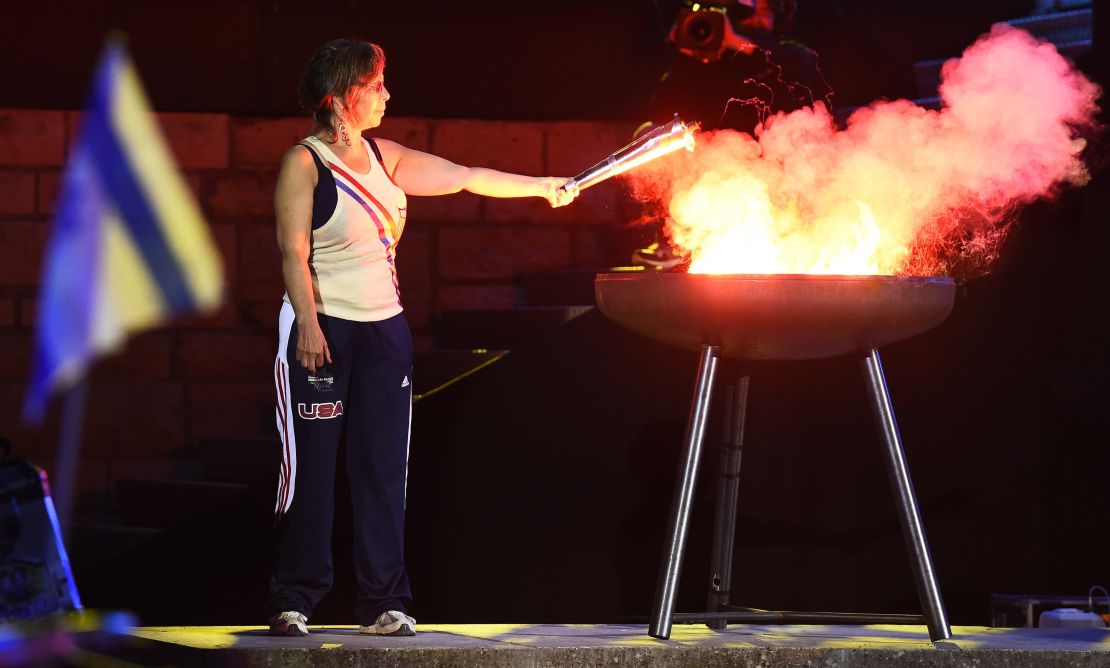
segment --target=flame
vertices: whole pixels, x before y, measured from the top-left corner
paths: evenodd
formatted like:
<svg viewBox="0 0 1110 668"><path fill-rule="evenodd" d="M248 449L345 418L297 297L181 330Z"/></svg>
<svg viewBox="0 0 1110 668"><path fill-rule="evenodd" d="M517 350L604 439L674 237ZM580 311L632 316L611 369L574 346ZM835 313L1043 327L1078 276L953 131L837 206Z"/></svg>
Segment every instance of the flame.
<svg viewBox="0 0 1110 668"><path fill-rule="evenodd" d="M660 202L668 213L667 234L675 245L691 254L691 273L950 274L960 265L986 271L1019 205L1057 193L1063 185L1084 185L1090 178L1080 156L1085 144L1079 132L1093 127L1099 89L1068 63L1052 46L1010 26L999 25L943 68L942 110L931 111L904 100L877 103L856 111L841 131L823 105L774 116L756 138L729 130L698 135L696 152L648 166L632 176L633 189L641 198Z"/></svg>
<svg viewBox="0 0 1110 668"><path fill-rule="evenodd" d="M809 223L804 222L796 209L777 210L770 201L765 184L753 179L733 178L713 184L701 182L691 189L676 196L670 205L674 222L670 230L672 240L692 254L690 273L804 273L827 274L877 274L889 269L878 261L882 233L871 209L865 202L855 201L856 211L835 212L826 218ZM903 245L899 252L887 253L893 257L904 256L908 249ZM718 215L722 208L731 212L732 218ZM707 221L696 225L683 225L686 220Z"/></svg>

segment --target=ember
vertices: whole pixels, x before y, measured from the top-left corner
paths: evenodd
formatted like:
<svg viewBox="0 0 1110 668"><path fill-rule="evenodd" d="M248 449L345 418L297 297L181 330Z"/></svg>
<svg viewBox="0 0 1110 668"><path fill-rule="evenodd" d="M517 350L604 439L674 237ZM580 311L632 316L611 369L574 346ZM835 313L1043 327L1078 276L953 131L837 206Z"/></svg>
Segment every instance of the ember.
<svg viewBox="0 0 1110 668"><path fill-rule="evenodd" d="M1082 185L1090 178L1080 156L1086 142L1078 136L1093 125L1099 88L1076 70L1051 46L1014 27L999 25L943 68L942 111L930 111L904 100L876 103L851 115L845 130L838 130L824 105L772 117L756 138L726 130L699 136L697 151L644 169L632 177L633 188L641 198L658 200L669 210L668 234L675 244L691 253L691 273L952 274L955 264L979 274L989 268L1016 207L1041 197L1052 196L1063 185Z"/></svg>

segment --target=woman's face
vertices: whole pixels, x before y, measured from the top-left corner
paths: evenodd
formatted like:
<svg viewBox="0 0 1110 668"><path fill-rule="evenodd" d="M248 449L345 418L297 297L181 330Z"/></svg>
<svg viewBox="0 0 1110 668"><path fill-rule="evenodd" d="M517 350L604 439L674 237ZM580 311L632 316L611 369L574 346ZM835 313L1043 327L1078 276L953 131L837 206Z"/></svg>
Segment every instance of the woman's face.
<svg viewBox="0 0 1110 668"><path fill-rule="evenodd" d="M368 78L356 86L352 90L349 107L350 111L351 122L362 129L377 127L381 121L386 109L386 103L391 96L385 86L383 72L374 77Z"/></svg>

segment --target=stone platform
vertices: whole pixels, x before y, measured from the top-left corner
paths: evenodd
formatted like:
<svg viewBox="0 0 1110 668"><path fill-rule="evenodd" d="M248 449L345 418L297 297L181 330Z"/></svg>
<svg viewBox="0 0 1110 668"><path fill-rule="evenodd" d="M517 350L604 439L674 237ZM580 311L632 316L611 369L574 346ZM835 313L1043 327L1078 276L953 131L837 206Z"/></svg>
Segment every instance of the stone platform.
<svg viewBox="0 0 1110 668"><path fill-rule="evenodd" d="M160 653L168 664L208 666L307 666L323 668L358 666L481 666L485 667L634 666L744 667L861 666L975 666L979 668L1038 666L1110 666L1110 630L1027 629L972 627L953 627L953 640L933 644L923 626L734 625L719 633L700 625L676 625L669 641L648 637L645 625L541 625L507 624L451 625L421 624L416 637L392 638L359 635L355 626L310 627L310 635L303 638L271 638L263 627L145 627L133 631L139 638L155 641L148 649Z"/></svg>

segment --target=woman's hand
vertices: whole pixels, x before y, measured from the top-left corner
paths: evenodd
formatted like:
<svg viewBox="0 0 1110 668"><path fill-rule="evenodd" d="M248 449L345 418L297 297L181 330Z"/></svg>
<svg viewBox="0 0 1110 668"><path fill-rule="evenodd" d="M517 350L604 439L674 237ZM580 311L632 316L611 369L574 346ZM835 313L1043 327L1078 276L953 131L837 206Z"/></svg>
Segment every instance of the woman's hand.
<svg viewBox="0 0 1110 668"><path fill-rule="evenodd" d="M539 179L543 192L543 196L553 208L564 206L571 203L579 194L579 189L573 179L561 177L540 177Z"/></svg>
<svg viewBox="0 0 1110 668"><path fill-rule="evenodd" d="M298 321L298 339L296 351L296 360L312 374L321 366L332 361L327 343L317 320L313 319L303 323Z"/></svg>

